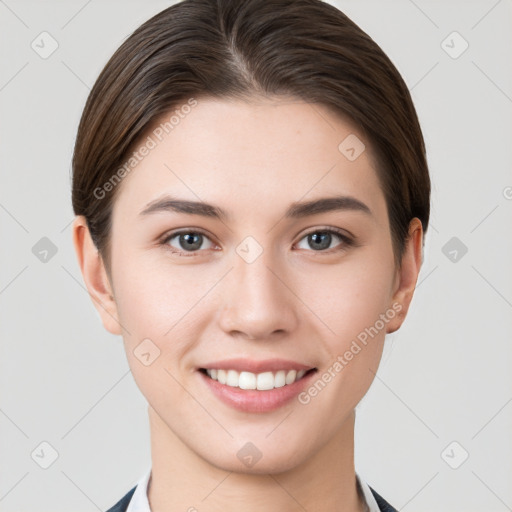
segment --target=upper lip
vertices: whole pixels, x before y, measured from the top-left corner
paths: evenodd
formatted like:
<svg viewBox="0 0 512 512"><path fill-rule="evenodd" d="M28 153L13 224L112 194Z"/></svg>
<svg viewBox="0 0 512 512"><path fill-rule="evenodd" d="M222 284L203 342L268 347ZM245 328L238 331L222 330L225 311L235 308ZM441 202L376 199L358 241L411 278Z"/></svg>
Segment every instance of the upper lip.
<svg viewBox="0 0 512 512"><path fill-rule="evenodd" d="M274 372L282 370L309 370L315 367L306 365L291 360L279 359L270 359L257 361L244 358L234 358L226 360L209 362L199 367L199 368L210 369L221 369L228 370L232 369L240 372L245 371L257 374L270 371Z"/></svg>

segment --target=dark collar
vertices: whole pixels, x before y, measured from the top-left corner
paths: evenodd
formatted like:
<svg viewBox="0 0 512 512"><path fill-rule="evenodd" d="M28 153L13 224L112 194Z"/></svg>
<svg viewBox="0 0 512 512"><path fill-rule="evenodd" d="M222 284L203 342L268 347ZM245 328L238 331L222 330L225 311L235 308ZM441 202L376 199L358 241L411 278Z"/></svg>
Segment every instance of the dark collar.
<svg viewBox="0 0 512 512"><path fill-rule="evenodd" d="M381 512L397 512L397 510L391 505L370 486L370 489L378 505Z"/></svg>

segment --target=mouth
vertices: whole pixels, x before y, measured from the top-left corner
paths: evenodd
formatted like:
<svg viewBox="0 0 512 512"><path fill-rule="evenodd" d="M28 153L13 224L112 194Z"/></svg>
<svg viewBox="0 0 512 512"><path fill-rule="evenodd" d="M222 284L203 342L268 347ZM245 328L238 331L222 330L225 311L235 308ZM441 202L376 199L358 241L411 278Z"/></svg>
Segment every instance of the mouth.
<svg viewBox="0 0 512 512"><path fill-rule="evenodd" d="M316 367L310 368L298 364L294 367L287 363L285 368L278 369L279 364L274 364L274 370L269 370L266 364L263 369L261 364L256 364L260 369L257 373L245 370L249 364L239 365L238 369L232 368L229 362L223 362L224 368L219 368L214 364L209 367L197 368L197 372L205 386L205 393L210 394L231 408L246 413L262 413L274 411L292 402L311 382L318 370Z"/></svg>
<svg viewBox="0 0 512 512"><path fill-rule="evenodd" d="M238 371L234 369L199 368L199 371L209 378L223 385L244 390L251 390L266 391L289 386L311 374L317 372L317 368L303 369L295 369L272 371L267 371L259 373L255 373L247 371Z"/></svg>

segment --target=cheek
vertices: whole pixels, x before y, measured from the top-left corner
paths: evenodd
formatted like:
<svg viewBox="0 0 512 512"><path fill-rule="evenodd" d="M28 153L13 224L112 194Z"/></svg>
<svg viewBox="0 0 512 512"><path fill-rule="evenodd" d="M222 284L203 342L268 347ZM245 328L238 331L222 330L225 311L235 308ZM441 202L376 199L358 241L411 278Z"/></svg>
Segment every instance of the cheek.
<svg viewBox="0 0 512 512"><path fill-rule="evenodd" d="M185 267L170 269L170 265L160 262L156 263L149 258L126 252L118 258L118 274L116 278L117 306L120 318L131 332L148 337L153 336L158 339L165 337L166 333L180 323L193 308L199 297L204 293L203 288L209 285L207 280L206 284Z"/></svg>
<svg viewBox="0 0 512 512"><path fill-rule="evenodd" d="M202 286L187 284L186 276L178 270L171 273L161 266L149 265L143 258L131 257L126 253L126 257L119 257L116 292L118 313L121 322L129 332L123 335L124 345L128 363L138 387L150 403L158 409L158 405L152 401L173 396L173 407L179 408L186 405L179 383L181 368L188 364L190 350L199 337L198 332L200 327L196 316L205 313L198 301L205 292L204 286L213 286L207 282Z"/></svg>
<svg viewBox="0 0 512 512"><path fill-rule="evenodd" d="M387 324L395 318L397 311L389 307L391 275L390 267L382 264L365 265L363 271L354 265L330 274L330 280L316 280L317 284L325 283L322 294L319 287L314 287L310 285L302 290L311 301L311 309L322 322L318 323L320 331L319 342L323 343L328 355L325 359L313 383L300 397L301 403L318 411L327 411L328 418L335 417L339 418L334 423L325 420L326 435L333 434L330 430L335 429L346 413L354 408L367 392L377 372L383 350Z"/></svg>
<svg viewBox="0 0 512 512"><path fill-rule="evenodd" d="M208 299L215 294L208 295L222 277L223 272L204 266L202 270L191 265L173 266L167 261L155 261L150 258L119 251L116 281L117 308L120 321L130 333L123 336L127 355L132 371L137 372L142 379L148 373L141 365L138 357L142 351L154 351L158 356L151 365L164 371L178 372L190 365L191 353L205 326L211 318L212 308ZM161 389L167 389L172 378L164 374ZM153 380L149 384L154 387L157 380Z"/></svg>
<svg viewBox="0 0 512 512"><path fill-rule="evenodd" d="M330 341L330 352L338 354L351 340L364 337L365 332L377 325L378 330L385 334L385 330L379 320L389 307L390 293L393 276L393 268L389 261L377 260L373 261L361 258L360 260L348 261L338 266L323 269L317 273L315 280L304 280L300 294L307 299L307 303L318 318L322 320L322 330Z"/></svg>

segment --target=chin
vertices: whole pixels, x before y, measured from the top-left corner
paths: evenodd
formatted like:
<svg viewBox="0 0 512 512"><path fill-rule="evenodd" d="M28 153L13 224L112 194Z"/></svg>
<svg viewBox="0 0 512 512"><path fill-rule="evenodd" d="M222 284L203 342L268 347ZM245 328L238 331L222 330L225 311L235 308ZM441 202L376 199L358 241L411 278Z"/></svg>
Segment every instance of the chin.
<svg viewBox="0 0 512 512"><path fill-rule="evenodd" d="M298 466L307 458L307 454L302 451L298 451L297 446L284 447L281 445L271 443L262 441L260 445L266 444L260 450L255 443L247 442L240 447L234 448L233 452L211 453L202 456L206 461L213 466L225 471L243 474L276 474L286 472Z"/></svg>

